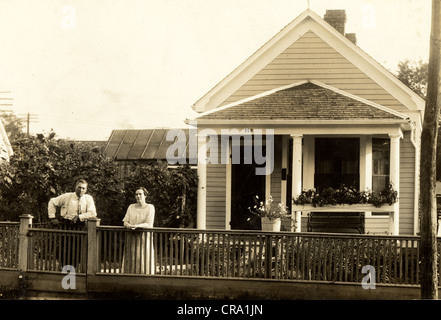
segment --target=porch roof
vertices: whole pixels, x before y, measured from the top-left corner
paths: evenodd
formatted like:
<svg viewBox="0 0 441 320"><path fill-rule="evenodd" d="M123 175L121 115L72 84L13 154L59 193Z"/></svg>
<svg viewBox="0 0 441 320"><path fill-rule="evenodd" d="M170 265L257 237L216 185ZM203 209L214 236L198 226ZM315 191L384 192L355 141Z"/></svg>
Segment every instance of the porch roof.
<svg viewBox="0 0 441 320"><path fill-rule="evenodd" d="M408 119L408 116L361 98L327 85L314 81L303 81L303 82L280 88L263 93L202 114L194 120L299 120L375 120L379 119L398 120Z"/></svg>

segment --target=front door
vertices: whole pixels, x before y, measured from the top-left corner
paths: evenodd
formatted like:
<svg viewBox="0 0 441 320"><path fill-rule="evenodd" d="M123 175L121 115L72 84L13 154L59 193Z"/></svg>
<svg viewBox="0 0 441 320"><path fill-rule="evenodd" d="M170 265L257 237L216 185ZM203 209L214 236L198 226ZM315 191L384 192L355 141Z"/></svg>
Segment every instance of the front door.
<svg viewBox="0 0 441 320"><path fill-rule="evenodd" d="M256 175L256 167L265 167L256 164L254 160L250 161L245 161L244 154L244 149L242 145L240 148L241 156L240 164L232 164L231 195L231 229L250 230L257 230L261 229L261 225L260 218L250 212L248 208L254 206L254 201L253 197L257 195L261 199L265 199L265 175ZM248 164L247 162L252 162Z"/></svg>

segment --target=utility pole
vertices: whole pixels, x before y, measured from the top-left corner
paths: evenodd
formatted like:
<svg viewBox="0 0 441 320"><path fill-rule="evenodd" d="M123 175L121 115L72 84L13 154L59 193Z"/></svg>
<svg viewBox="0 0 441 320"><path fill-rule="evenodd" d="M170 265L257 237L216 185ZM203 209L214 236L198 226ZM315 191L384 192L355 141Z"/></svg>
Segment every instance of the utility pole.
<svg viewBox="0 0 441 320"><path fill-rule="evenodd" d="M35 123L38 118L38 115L36 114L32 114L28 112L27 114L21 114L20 117L22 119L27 119L25 120L26 122L27 134L29 137L30 133L30 122Z"/></svg>
<svg viewBox="0 0 441 320"><path fill-rule="evenodd" d="M441 0L432 0L432 14L430 44L430 50L428 72L428 85L421 141L420 182L421 240L421 299L438 299L437 244L437 221L436 198L436 156L438 133L440 109L441 102L438 97L440 91L441 43Z"/></svg>

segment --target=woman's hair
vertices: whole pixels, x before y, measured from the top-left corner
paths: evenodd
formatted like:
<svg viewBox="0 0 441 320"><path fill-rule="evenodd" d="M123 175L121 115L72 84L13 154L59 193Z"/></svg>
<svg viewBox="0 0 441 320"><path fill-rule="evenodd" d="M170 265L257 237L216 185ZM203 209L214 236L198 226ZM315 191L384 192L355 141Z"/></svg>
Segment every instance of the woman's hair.
<svg viewBox="0 0 441 320"><path fill-rule="evenodd" d="M148 192L146 188L142 187L140 187L135 190L142 190L143 192L145 197L147 197L148 196Z"/></svg>

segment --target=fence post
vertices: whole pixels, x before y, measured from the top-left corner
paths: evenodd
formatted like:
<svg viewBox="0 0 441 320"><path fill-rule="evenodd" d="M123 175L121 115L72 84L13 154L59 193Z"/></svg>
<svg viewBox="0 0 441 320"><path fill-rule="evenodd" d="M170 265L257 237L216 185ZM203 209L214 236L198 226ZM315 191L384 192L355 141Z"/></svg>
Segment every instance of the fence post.
<svg viewBox="0 0 441 320"><path fill-rule="evenodd" d="M265 278L272 278L272 241L273 243L272 235L268 234L266 234L265 237L265 256L264 254L265 260Z"/></svg>
<svg viewBox="0 0 441 320"><path fill-rule="evenodd" d="M20 271L26 271L27 269L29 253L28 251L29 247L28 231L32 224L32 218L34 217L28 214L20 215L19 240L19 247L18 266Z"/></svg>
<svg viewBox="0 0 441 320"><path fill-rule="evenodd" d="M87 275L93 275L97 272L98 268L98 245L97 228L100 224L101 219L95 218L91 218L87 220L87 233L88 231L87 240L88 244L87 267Z"/></svg>

